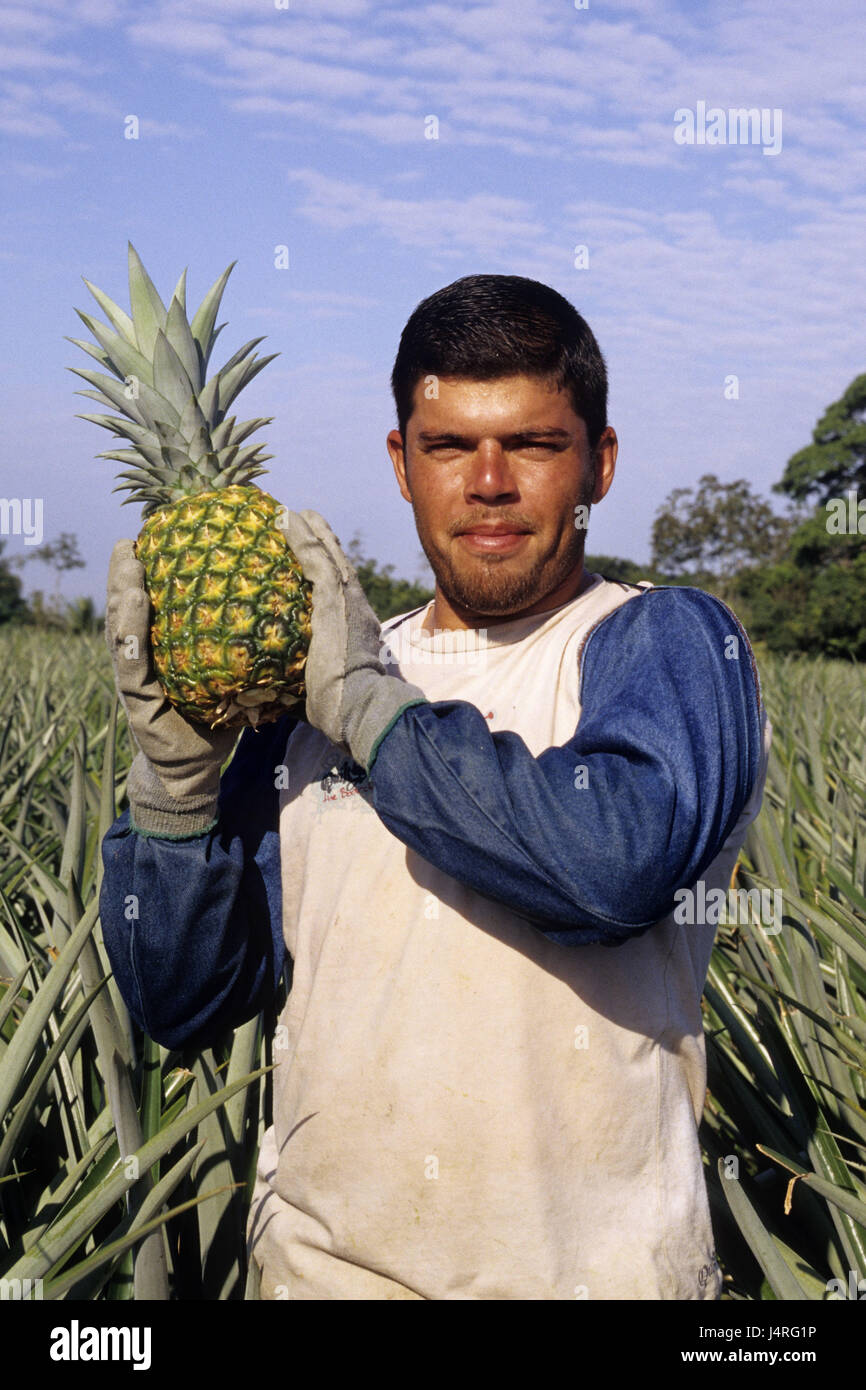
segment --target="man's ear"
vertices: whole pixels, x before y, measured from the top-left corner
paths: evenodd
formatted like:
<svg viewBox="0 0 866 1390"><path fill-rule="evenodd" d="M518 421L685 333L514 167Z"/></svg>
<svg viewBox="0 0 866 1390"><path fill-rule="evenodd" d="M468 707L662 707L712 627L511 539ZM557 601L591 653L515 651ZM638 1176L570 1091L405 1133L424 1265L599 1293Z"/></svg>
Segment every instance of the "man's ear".
<svg viewBox="0 0 866 1390"><path fill-rule="evenodd" d="M402 436L398 429L394 429L387 435L386 444L401 494L406 501L411 502L411 493L408 481L408 463Z"/></svg>
<svg viewBox="0 0 866 1390"><path fill-rule="evenodd" d="M600 502L605 496L613 481L618 450L618 441L614 430L608 426L600 437L592 455L594 480L592 503Z"/></svg>

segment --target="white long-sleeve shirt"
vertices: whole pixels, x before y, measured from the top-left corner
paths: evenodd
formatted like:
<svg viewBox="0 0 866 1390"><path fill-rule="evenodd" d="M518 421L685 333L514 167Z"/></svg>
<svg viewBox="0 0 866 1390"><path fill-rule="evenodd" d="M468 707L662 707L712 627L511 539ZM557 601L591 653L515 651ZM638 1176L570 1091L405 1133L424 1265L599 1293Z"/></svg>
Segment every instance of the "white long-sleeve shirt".
<svg viewBox="0 0 866 1390"><path fill-rule="evenodd" d="M388 624L394 671L421 688L432 704L408 709L382 742L368 783L320 733L300 723L292 729L284 755L289 784L280 792L279 831L283 940L295 967L275 1046L274 1123L262 1145L248 1231L265 1299L716 1299L721 1288L697 1134L705 1097L706 1069L700 1001L716 927L702 908L711 889L726 891L748 825L760 808L771 735L747 638L728 608L697 590L632 588L594 577L590 588L560 609L475 632L424 636L425 609ZM679 924L671 895L700 877L695 924Z"/></svg>

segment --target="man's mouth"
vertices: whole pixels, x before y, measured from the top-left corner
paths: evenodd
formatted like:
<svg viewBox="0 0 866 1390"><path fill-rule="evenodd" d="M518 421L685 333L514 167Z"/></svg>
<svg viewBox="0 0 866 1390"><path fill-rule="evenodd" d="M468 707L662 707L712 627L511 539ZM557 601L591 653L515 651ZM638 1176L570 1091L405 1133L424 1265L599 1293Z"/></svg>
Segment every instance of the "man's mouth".
<svg viewBox="0 0 866 1390"><path fill-rule="evenodd" d="M497 554L510 552L518 548L530 533L529 529L516 523L503 523L482 523L463 529L457 533L457 539L466 549L475 554Z"/></svg>

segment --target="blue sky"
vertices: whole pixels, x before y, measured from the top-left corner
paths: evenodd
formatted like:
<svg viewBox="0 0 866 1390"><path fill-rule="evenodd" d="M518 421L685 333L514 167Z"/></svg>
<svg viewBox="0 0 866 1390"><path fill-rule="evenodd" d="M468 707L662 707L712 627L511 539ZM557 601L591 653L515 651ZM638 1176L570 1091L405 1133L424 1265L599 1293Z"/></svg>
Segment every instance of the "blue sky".
<svg viewBox="0 0 866 1390"><path fill-rule="evenodd" d="M825 408L864 369L866 98L864 25L860 0L712 3L534 0L396 5L354 0L157 0L27 0L27 7L0 3L0 128L4 198L0 209L2 496L44 499L44 539L75 531L88 567L65 576L62 592L102 598L110 546L139 528L139 509L121 506L111 463L94 457L111 439L74 412L91 409L66 367L92 365L63 336L85 337L73 307L97 313L81 275L127 306L126 243L131 239L166 299L184 265L194 304L232 259L215 366L251 336L268 335L260 350L281 354L244 393L247 414L275 417L262 435L274 457L260 483L290 506L321 510L345 544L359 531L367 551L410 577L427 574L409 507L399 496L383 441L396 420L388 381L403 324L420 299L460 276L481 271L526 275L550 284L571 300L592 326L609 365L611 421L621 440L617 475L607 499L593 510L587 549L649 560L652 518L668 493L714 471L724 480L745 477L766 496ZM761 143L677 144L674 113L698 105L780 111L781 150L767 155ZM54 585L43 565L24 568L25 590ZM725 399L725 377L738 377L739 399ZM22 537L10 536L5 555L26 553ZM289 268L276 268L274 250L289 247ZM124 138L129 115L138 119L138 139ZM438 139L424 138L429 116L438 120ZM588 247L588 266L574 266L578 245Z"/></svg>

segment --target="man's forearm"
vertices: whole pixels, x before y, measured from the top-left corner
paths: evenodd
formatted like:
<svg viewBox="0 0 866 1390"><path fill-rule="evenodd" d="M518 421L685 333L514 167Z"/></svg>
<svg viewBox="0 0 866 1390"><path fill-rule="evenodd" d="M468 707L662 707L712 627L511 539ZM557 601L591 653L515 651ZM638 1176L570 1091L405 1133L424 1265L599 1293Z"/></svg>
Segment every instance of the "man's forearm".
<svg viewBox="0 0 866 1390"><path fill-rule="evenodd" d="M286 718L260 732L245 732L221 784L218 824L206 834L179 840L135 833L126 810L103 840L104 879L99 900L105 947L121 993L135 1021L162 1046L207 1045L226 1029L254 1016L273 996L284 964L277 815L278 795L274 766L281 760L293 721Z"/></svg>

